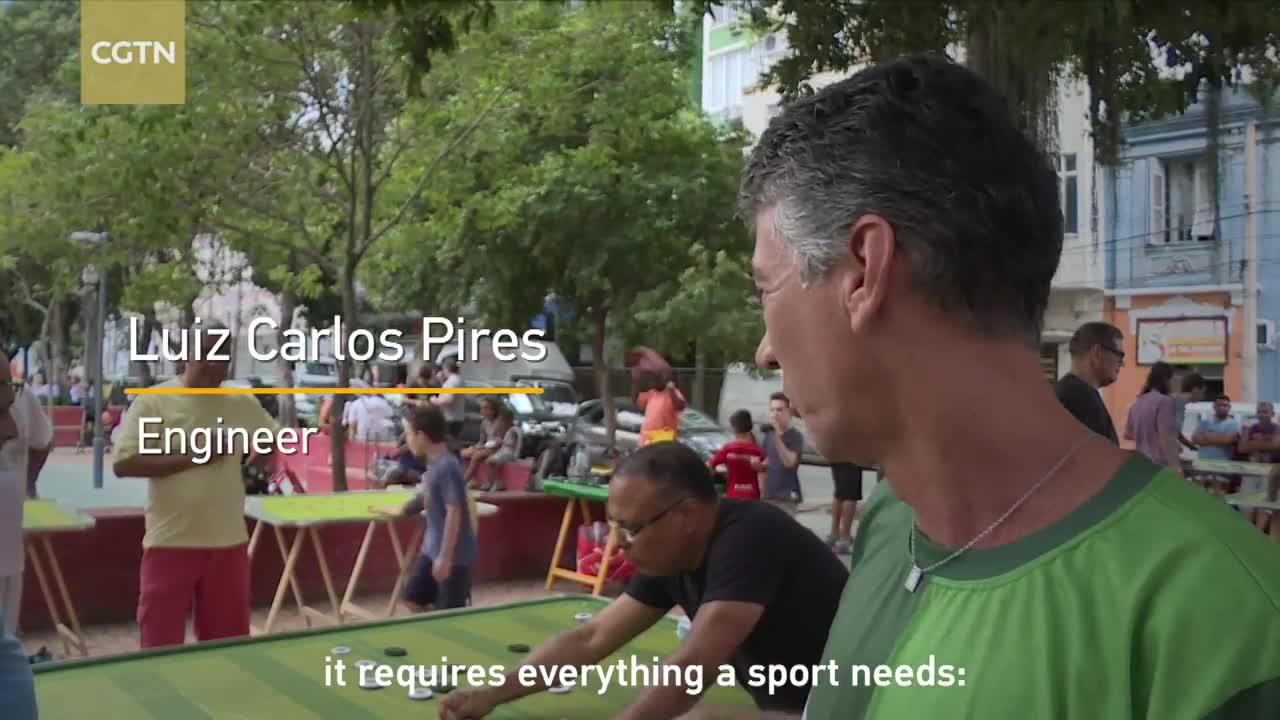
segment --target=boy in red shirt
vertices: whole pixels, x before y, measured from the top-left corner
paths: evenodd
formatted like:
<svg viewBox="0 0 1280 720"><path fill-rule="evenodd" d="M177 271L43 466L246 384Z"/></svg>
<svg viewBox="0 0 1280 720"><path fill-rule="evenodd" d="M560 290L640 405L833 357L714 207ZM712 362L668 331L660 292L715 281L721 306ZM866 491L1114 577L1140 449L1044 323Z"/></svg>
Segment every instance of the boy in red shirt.
<svg viewBox="0 0 1280 720"><path fill-rule="evenodd" d="M738 410L730 416L730 424L735 433L735 439L722 447L708 463L714 473L720 465L727 467L728 478L725 497L754 500L760 499L761 493L759 479L760 463L766 455L758 445L752 432L752 418L747 410Z"/></svg>

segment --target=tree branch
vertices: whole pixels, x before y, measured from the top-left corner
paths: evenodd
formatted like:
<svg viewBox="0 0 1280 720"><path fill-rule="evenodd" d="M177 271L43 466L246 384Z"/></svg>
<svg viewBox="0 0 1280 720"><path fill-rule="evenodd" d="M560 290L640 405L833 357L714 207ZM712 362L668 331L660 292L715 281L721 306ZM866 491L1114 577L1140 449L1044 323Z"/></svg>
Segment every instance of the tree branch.
<svg viewBox="0 0 1280 720"><path fill-rule="evenodd" d="M413 189L392 218L371 234L357 251L357 257L361 257L380 239L388 232L399 225L410 208L418 199L440 164L469 139L497 105L500 100L509 92L511 85L502 88L477 115L468 126L461 131L440 153L436 155L425 169Z"/></svg>

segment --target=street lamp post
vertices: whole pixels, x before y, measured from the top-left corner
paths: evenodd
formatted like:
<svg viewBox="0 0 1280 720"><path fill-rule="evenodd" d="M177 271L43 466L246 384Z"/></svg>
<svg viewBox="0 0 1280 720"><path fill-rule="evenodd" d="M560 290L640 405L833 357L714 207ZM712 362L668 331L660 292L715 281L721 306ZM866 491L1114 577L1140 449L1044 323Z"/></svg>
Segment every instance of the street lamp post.
<svg viewBox="0 0 1280 720"><path fill-rule="evenodd" d="M97 291L96 328L93 357L94 413L94 470L93 481L95 490L104 487L104 471L105 439L102 419L104 398L103 361L106 295L106 270L99 272L95 266L88 266L83 277L87 282L91 277L95 282ZM75 232L70 235L72 240L95 246L101 245L108 238L106 233Z"/></svg>

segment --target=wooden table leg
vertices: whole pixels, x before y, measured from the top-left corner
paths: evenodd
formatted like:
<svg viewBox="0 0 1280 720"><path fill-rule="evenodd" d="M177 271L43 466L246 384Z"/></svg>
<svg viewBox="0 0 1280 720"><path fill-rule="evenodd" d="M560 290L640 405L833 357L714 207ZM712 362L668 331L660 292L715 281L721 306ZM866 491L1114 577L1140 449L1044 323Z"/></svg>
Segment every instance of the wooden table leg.
<svg viewBox="0 0 1280 720"><path fill-rule="evenodd" d="M325 587L333 612L333 618L338 624L342 624L342 614L338 599L317 527L312 526L303 530L309 530Z"/></svg>
<svg viewBox="0 0 1280 720"><path fill-rule="evenodd" d="M593 588L593 595L597 596L601 595L607 576L608 566L617 545L617 534L616 529L610 526L605 548Z"/></svg>
<svg viewBox="0 0 1280 720"><path fill-rule="evenodd" d="M36 551L35 542L29 539L26 544L26 554L36 576L41 593L56 630L65 627L62 621L61 613L50 590L41 559ZM67 637L58 632L62 639L64 651L69 655L72 649Z"/></svg>
<svg viewBox="0 0 1280 720"><path fill-rule="evenodd" d="M255 519L255 525L248 544L247 554L251 562L259 539L264 523Z"/></svg>
<svg viewBox="0 0 1280 720"><path fill-rule="evenodd" d="M370 612L352 602L354 597L360 576L379 521L375 520L369 523L359 548L355 562L342 599L341 608L342 613L348 613L368 619L373 618Z"/></svg>
<svg viewBox="0 0 1280 720"><path fill-rule="evenodd" d="M309 628L311 626L309 618L305 616L304 610L305 606L297 579L296 568L294 573L288 573L289 585L299 613L304 615L304 620ZM287 558L291 550L286 540L284 529L280 527L273 527L281 558ZM305 528L298 528L294 540L293 548L297 548L304 542Z"/></svg>
<svg viewBox="0 0 1280 720"><path fill-rule="evenodd" d="M394 523L388 521L387 526L399 568L399 572L390 596L386 617L392 617L399 606L401 593L413 564L414 556L420 547L425 532L425 528L417 528L411 535L409 542L402 552L399 538L395 531Z"/></svg>
<svg viewBox="0 0 1280 720"><path fill-rule="evenodd" d="M65 635L69 634L73 643L78 647L82 656L88 655L79 621L56 556L53 550L51 536L45 535L42 539L50 570L63 603L71 626L70 631L65 627L59 627L59 632Z"/></svg>
<svg viewBox="0 0 1280 720"><path fill-rule="evenodd" d="M559 534L551 560L545 584L546 590L551 590L557 576L556 571L560 566L560 560L570 532L577 504L574 499L569 499L566 503Z"/></svg>
<svg viewBox="0 0 1280 720"><path fill-rule="evenodd" d="M302 605L300 593L297 588L294 572L299 554L307 534L300 529L296 535L293 545L285 553L286 545L281 528L275 527L276 535L281 547L282 555L286 557L284 568L264 626L263 631L269 633L274 623L284 599L287 588L292 587L300 609Z"/></svg>

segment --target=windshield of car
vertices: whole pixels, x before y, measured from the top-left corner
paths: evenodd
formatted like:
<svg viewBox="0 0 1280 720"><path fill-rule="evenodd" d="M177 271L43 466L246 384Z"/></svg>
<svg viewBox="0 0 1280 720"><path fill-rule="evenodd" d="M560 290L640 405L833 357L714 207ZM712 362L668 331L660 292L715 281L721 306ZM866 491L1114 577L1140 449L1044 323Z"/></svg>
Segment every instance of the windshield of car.
<svg viewBox="0 0 1280 720"><path fill-rule="evenodd" d="M680 414L680 420L681 430L686 431L713 431L722 429L711 417L699 411L687 408Z"/></svg>
<svg viewBox="0 0 1280 720"><path fill-rule="evenodd" d="M314 375L336 375L336 365L321 363L304 363L304 373Z"/></svg>
<svg viewBox="0 0 1280 720"><path fill-rule="evenodd" d="M558 417L572 417L578 409L578 399L575 390L572 385L562 382L538 380L522 379L517 381L517 385L523 387L535 387L540 388L544 391L536 398L543 404L538 406L538 412L547 412Z"/></svg>
<svg viewBox="0 0 1280 720"><path fill-rule="evenodd" d="M549 412L549 407L540 396L523 394L509 394L506 399L508 404L517 415L525 415L540 414Z"/></svg>

